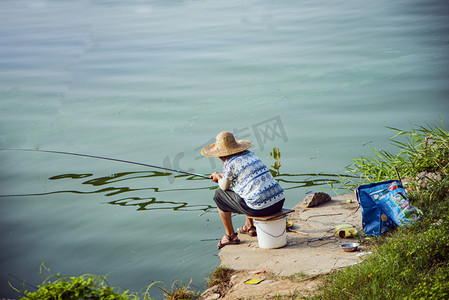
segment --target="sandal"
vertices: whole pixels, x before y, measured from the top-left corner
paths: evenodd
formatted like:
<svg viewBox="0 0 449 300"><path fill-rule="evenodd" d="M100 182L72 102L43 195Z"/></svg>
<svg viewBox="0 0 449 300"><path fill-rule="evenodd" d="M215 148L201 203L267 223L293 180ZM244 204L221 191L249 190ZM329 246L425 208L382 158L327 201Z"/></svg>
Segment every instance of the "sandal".
<svg viewBox="0 0 449 300"><path fill-rule="evenodd" d="M257 236L256 227L254 226L252 226L248 229L245 228L245 226L241 226L243 227L238 228L238 232L243 234L247 234L251 236Z"/></svg>
<svg viewBox="0 0 449 300"><path fill-rule="evenodd" d="M234 233L232 236L225 234L218 244L217 243L217 248L220 249L227 245L235 244L239 244L240 242L240 241L237 237L237 233ZM226 242L222 242L225 237L228 241Z"/></svg>

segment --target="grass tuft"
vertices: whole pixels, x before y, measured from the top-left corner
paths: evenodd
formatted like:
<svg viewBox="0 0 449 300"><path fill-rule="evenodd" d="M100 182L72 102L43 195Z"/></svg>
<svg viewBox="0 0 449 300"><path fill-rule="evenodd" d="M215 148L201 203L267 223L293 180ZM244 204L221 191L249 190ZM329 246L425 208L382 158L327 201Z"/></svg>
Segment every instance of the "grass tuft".
<svg viewBox="0 0 449 300"><path fill-rule="evenodd" d="M176 300L195 299L199 297L198 293L191 290L190 287L190 283L186 284L182 281L175 281L172 285L170 290L167 290L163 289L164 294L166 300Z"/></svg>
<svg viewBox="0 0 449 300"><path fill-rule="evenodd" d="M220 290L224 290L227 288L230 283L232 275L236 272L232 269L227 267L220 266L212 272L209 277L207 281L208 288L209 287L215 286Z"/></svg>

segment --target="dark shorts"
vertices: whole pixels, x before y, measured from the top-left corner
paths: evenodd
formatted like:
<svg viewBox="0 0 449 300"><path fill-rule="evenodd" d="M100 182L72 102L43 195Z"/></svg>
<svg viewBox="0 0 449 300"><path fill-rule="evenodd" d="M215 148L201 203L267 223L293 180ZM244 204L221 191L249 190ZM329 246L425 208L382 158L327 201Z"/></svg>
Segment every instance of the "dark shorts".
<svg viewBox="0 0 449 300"><path fill-rule="evenodd" d="M214 198L213 198L216 204L219 209L225 212L229 212L247 215L248 216L255 216L259 217L272 215L280 211L282 208L285 200L282 200L269 207L259 210L253 209L247 206L247 205L243 199L233 191L229 190L224 191L220 188L218 188L215 193Z"/></svg>

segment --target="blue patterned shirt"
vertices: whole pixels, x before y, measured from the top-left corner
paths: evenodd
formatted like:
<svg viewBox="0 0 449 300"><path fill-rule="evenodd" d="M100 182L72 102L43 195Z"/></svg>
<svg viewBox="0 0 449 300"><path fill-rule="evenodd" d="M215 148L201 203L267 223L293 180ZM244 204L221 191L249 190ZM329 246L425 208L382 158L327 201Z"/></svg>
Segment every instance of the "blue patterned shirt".
<svg viewBox="0 0 449 300"><path fill-rule="evenodd" d="M223 177L229 180L233 187L234 192L244 199L247 205L253 209L262 209L270 206L284 199L285 198L283 189L270 173L268 169L258 157L248 150L246 150L240 154L227 159L224 163L223 170Z"/></svg>

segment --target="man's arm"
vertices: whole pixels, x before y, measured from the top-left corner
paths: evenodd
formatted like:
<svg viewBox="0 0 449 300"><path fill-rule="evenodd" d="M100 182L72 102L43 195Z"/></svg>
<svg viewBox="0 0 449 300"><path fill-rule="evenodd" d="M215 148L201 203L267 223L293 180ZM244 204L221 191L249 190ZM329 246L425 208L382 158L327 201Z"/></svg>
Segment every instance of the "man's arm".
<svg viewBox="0 0 449 300"><path fill-rule="evenodd" d="M215 172L210 175L211 180L215 182L218 182L219 186L222 190L228 190L230 187L231 183L228 179L224 178L223 177L222 173Z"/></svg>

